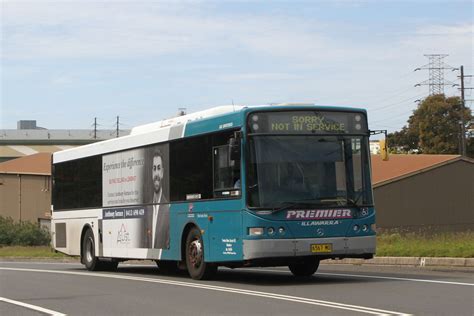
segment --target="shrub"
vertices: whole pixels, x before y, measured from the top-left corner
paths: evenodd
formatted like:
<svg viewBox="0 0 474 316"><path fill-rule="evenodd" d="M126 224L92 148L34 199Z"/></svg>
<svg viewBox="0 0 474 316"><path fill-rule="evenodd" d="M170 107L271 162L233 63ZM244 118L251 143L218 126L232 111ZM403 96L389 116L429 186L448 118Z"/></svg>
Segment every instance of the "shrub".
<svg viewBox="0 0 474 316"><path fill-rule="evenodd" d="M19 222L15 223L11 217L5 218L0 216L0 245L13 246L36 246L49 245L51 240L50 234L45 228L41 227L37 224L30 222Z"/></svg>
<svg viewBox="0 0 474 316"><path fill-rule="evenodd" d="M0 216L0 245L11 245L13 241L13 238L15 234L15 225L12 218L9 217L7 218Z"/></svg>

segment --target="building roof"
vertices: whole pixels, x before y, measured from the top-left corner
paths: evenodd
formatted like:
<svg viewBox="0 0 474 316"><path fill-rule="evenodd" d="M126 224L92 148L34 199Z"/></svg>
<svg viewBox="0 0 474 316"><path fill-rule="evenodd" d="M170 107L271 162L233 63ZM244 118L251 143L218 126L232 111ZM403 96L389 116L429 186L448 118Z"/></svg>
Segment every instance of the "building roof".
<svg viewBox="0 0 474 316"><path fill-rule="evenodd" d="M45 175L51 175L51 153L38 153L35 154L19 158L0 163L0 173L22 174Z"/></svg>
<svg viewBox="0 0 474 316"><path fill-rule="evenodd" d="M371 159L372 165L372 180L373 186L380 186L394 181L444 165L455 161L462 160L474 163L474 160L458 155L434 155L422 154L418 155L410 154L391 154L388 161L383 161L380 155L372 155Z"/></svg>
<svg viewBox="0 0 474 316"><path fill-rule="evenodd" d="M27 142L45 140L52 143L62 141L86 140L90 142L97 140L103 140L117 137L116 136L116 130L96 130L94 135L94 130L74 129L67 130L61 129L2 129L0 132L0 143L11 141L29 141ZM131 132L128 130L119 130L120 136L127 135Z"/></svg>
<svg viewBox="0 0 474 316"><path fill-rule="evenodd" d="M50 153L76 147L72 145L22 145L18 144L16 145L0 145L0 157L11 158L23 157L26 156L38 153Z"/></svg>
<svg viewBox="0 0 474 316"><path fill-rule="evenodd" d="M108 130L97 130L94 137L94 132L89 130L59 130L37 129L28 129L8 130L0 130L0 161L3 161L38 153L46 152L51 153L104 140L115 138L116 131ZM120 130L119 133L121 136L130 134L130 130Z"/></svg>

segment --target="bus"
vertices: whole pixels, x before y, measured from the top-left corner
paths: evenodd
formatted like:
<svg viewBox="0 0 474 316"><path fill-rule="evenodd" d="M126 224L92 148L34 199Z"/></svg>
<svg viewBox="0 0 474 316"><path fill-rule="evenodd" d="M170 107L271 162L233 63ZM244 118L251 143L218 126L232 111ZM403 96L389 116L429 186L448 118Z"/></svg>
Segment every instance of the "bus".
<svg viewBox="0 0 474 316"><path fill-rule="evenodd" d="M295 276L306 277L315 274L322 259L372 258L375 252L375 211L372 192L367 113L362 109L301 104L281 104L254 106L222 106L133 128L129 135L53 153L52 163L52 244L57 251L79 257L88 270L115 270L119 262L135 259L154 260L163 273L186 269L192 279L210 279L221 266L233 268L259 266L287 266Z"/></svg>

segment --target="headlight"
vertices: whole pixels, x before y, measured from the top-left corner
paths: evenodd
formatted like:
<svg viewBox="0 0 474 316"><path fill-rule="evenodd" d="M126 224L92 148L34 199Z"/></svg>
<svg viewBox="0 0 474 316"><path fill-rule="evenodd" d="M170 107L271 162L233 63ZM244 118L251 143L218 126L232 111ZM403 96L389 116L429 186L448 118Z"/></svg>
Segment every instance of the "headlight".
<svg viewBox="0 0 474 316"><path fill-rule="evenodd" d="M251 236L259 236L263 235L264 229L261 227L252 227L250 228L249 229L249 233L247 233Z"/></svg>

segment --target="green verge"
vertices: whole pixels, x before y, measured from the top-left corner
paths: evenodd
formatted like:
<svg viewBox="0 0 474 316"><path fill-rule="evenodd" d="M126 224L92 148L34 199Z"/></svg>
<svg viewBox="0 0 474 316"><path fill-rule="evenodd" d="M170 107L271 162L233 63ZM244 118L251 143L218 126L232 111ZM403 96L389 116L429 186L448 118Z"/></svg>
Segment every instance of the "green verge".
<svg viewBox="0 0 474 316"><path fill-rule="evenodd" d="M0 248L0 258L60 258L66 258L70 257L55 251L48 246L5 246Z"/></svg>
<svg viewBox="0 0 474 316"><path fill-rule="evenodd" d="M402 235L398 233L385 233L377 235L377 246L376 255L380 257L384 256L399 257L451 257L474 258L474 232L466 232L464 233L442 233L431 235L423 235L412 233Z"/></svg>

